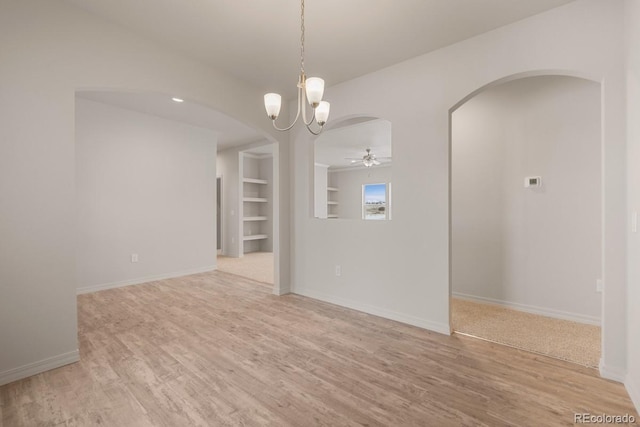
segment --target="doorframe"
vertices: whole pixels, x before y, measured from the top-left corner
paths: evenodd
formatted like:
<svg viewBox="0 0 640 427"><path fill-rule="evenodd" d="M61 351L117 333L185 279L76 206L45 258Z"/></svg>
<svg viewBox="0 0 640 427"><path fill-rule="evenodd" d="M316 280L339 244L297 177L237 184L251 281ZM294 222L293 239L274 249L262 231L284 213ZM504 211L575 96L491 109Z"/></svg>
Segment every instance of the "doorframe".
<svg viewBox="0 0 640 427"><path fill-rule="evenodd" d="M224 228L225 230L224 223L224 201L223 194L224 196L223 187L224 183L222 174L216 175L216 205L219 199L220 203L220 210L219 214L216 219L216 230L218 227L218 222L220 225L220 232L216 234L216 239L220 241L220 248L217 247L217 241L216 244L216 257L218 254L218 250L220 250L220 255L225 255L225 244L224 235L225 237Z"/></svg>
<svg viewBox="0 0 640 427"><path fill-rule="evenodd" d="M281 274L280 270L281 260L280 219L280 199L281 195L280 188L280 143L273 141L266 142L268 143L251 144L238 150L238 205L237 209L238 215L238 257L244 257L244 243L242 239L243 227L244 204L242 199L243 189L244 161L244 155L253 148L262 146L271 145L272 149L270 156L272 163L272 186L273 192L272 209L271 213L272 217L272 225L271 229L272 235L273 271L274 275L274 279L272 291L273 295L281 295L287 293L281 285Z"/></svg>

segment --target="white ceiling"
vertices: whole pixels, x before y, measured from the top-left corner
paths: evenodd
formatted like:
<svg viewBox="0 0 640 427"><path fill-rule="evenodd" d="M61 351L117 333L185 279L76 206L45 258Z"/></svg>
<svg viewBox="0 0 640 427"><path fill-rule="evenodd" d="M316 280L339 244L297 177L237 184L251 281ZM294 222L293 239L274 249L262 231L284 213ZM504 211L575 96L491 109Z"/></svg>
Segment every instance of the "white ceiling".
<svg viewBox="0 0 640 427"><path fill-rule="evenodd" d="M308 75L323 77L330 86L465 39L572 1L562 0L307 0L305 5L306 39L305 69ZM290 98L294 98L299 69L300 5L297 0L64 0L148 38L229 73L264 91L276 91ZM178 105L171 101L169 94L84 92L80 96L90 99L211 129L219 133L219 149L250 143L262 139L261 134L228 116L188 101Z"/></svg>
<svg viewBox="0 0 640 427"><path fill-rule="evenodd" d="M378 157L392 157L392 125L390 121L379 119L373 119L368 121L352 124L325 131L315 142L315 162L321 164L328 165L332 168L351 167L360 167L362 163L352 164L349 158L361 158L366 154L365 150L371 147L371 153ZM384 161L385 164L391 161Z"/></svg>
<svg viewBox="0 0 640 427"><path fill-rule="evenodd" d="M262 145L257 147L253 147L245 150L243 150L243 152L260 156L263 155L269 155L274 153L274 144L272 143L270 144Z"/></svg>
<svg viewBox="0 0 640 427"><path fill-rule="evenodd" d="M213 130L218 133L218 151L236 145L242 145L265 139L252 128L222 113L189 101L181 103L174 102L170 95L154 93L82 91L78 93L78 97L116 106L127 109L157 116Z"/></svg>
<svg viewBox="0 0 640 427"><path fill-rule="evenodd" d="M307 0L305 7L306 35L306 75L323 77L330 86L465 39L572 1L563 0ZM262 90L279 92L290 98L294 97L299 70L300 2L296 0L64 0L105 18L146 37L157 41L230 73Z"/></svg>

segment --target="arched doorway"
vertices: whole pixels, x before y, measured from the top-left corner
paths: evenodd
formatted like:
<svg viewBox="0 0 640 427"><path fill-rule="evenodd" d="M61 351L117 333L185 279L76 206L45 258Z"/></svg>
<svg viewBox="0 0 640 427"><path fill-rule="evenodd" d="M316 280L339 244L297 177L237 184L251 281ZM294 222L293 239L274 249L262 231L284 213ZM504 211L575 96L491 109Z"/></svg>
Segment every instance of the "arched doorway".
<svg viewBox="0 0 640 427"><path fill-rule="evenodd" d="M600 359L600 330L602 296L596 288L602 277L602 184L600 84L580 78L554 75L510 77L487 86L465 98L450 111L451 175L451 213L450 224L452 327L454 331L595 367Z"/></svg>

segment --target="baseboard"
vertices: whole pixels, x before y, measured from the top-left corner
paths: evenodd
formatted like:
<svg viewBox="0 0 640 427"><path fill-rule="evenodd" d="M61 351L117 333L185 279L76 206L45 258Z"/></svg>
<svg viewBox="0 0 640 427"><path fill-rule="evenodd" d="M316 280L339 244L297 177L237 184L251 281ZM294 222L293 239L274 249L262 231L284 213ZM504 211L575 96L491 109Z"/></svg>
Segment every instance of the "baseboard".
<svg viewBox="0 0 640 427"><path fill-rule="evenodd" d="M451 332L449 324L440 323L378 307L373 306L355 301L338 297L307 289L295 288L292 292L299 295L315 299L337 305L377 316L407 324L443 334L450 335Z"/></svg>
<svg viewBox="0 0 640 427"><path fill-rule="evenodd" d="M636 384L632 382L628 374L624 383L627 391L638 413L640 413L640 384Z"/></svg>
<svg viewBox="0 0 640 427"><path fill-rule="evenodd" d="M53 369L77 362L80 360L79 355L79 350L77 350L55 356L15 368L0 373L0 386L25 378Z"/></svg>
<svg viewBox="0 0 640 427"><path fill-rule="evenodd" d="M108 283L81 287L77 288L77 295L123 287L145 283L154 281L174 278L184 276L212 271L217 269L216 265L199 268L150 276L143 277Z"/></svg>
<svg viewBox="0 0 640 427"><path fill-rule="evenodd" d="M626 382L625 381L626 373L623 369L613 367L609 367L604 364L602 359L600 359L599 368L600 376L603 378L622 383Z"/></svg>
<svg viewBox="0 0 640 427"><path fill-rule="evenodd" d="M600 326L601 322L600 318L593 316L584 315L575 313L557 310L545 308L489 298L454 292L453 291L452 296L463 300L494 305L509 308L518 311L541 315L548 317L572 321L585 324Z"/></svg>

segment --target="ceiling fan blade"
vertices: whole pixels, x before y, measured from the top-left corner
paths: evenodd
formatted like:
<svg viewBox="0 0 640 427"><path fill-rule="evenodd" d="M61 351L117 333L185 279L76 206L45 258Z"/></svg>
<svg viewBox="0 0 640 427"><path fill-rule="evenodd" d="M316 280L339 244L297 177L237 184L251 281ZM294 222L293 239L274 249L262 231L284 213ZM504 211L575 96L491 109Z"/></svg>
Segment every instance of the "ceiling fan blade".
<svg viewBox="0 0 640 427"><path fill-rule="evenodd" d="M379 165L382 163L376 159L374 159L372 160L374 165Z"/></svg>

